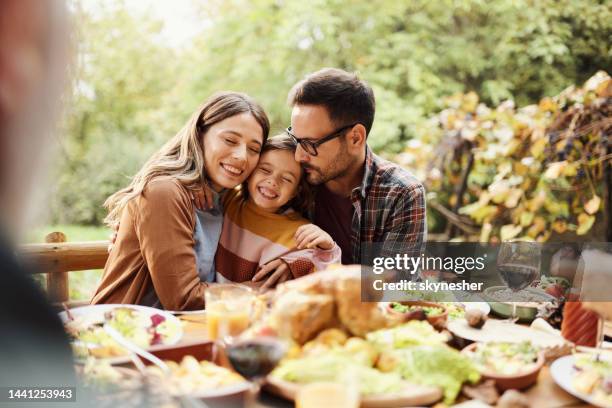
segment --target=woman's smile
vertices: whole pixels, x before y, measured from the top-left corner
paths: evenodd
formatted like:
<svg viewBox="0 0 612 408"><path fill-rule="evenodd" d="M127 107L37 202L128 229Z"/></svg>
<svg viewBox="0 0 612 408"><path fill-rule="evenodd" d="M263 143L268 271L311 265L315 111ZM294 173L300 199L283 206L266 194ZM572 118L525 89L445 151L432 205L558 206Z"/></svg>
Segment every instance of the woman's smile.
<svg viewBox="0 0 612 408"><path fill-rule="evenodd" d="M244 170L226 163L221 163L221 168L231 177L239 177L243 174Z"/></svg>

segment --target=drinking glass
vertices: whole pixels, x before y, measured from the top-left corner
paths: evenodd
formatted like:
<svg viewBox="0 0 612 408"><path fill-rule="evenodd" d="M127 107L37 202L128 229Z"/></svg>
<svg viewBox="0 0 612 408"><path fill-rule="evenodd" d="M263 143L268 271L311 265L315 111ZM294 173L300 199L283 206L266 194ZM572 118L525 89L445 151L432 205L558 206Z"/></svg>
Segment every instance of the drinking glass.
<svg viewBox="0 0 612 408"><path fill-rule="evenodd" d="M205 293L206 315L206 322L208 337L212 340L219 340L227 344L231 343L234 338L238 336L248 328L251 322L251 311L253 310L256 297L252 289L242 285L232 284L219 284L207 288Z"/></svg>
<svg viewBox="0 0 612 408"><path fill-rule="evenodd" d="M296 396L296 408L318 408L322 406L330 406L348 408L358 408L360 404L360 397L357 389L344 384L319 382L320 383L311 383L301 387Z"/></svg>
<svg viewBox="0 0 612 408"><path fill-rule="evenodd" d="M226 355L233 369L253 384L251 395L246 407L255 407L254 399L258 395L262 385L266 377L279 363L286 353L287 347L285 343L277 338L264 336L260 336L252 339L240 339L226 347Z"/></svg>
<svg viewBox="0 0 612 408"><path fill-rule="evenodd" d="M500 276L504 282L512 292L519 292L527 287L540 276L541 251L540 244L535 242L513 241L508 241L501 243L497 259L497 269ZM512 313L511 320L516 322L516 301L512 300Z"/></svg>

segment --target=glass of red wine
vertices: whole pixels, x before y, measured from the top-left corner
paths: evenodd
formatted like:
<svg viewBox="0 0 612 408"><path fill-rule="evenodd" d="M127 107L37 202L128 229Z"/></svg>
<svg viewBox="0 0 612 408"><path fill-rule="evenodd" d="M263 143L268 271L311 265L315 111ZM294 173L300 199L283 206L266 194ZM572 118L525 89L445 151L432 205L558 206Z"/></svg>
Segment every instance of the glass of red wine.
<svg viewBox="0 0 612 408"><path fill-rule="evenodd" d="M246 379L252 382L255 386L254 394L257 394L266 377L279 363L286 353L287 347L285 343L274 337L263 336L258 338L238 340L226 346L226 354L229 361L233 368Z"/></svg>
<svg viewBox="0 0 612 408"><path fill-rule="evenodd" d="M535 242L519 241L509 241L501 243L497 258L497 267L499 275L504 282L513 293L518 292L526 288L535 280L540 276L541 251L540 244ZM512 312L511 321L516 321L516 301L512 298Z"/></svg>

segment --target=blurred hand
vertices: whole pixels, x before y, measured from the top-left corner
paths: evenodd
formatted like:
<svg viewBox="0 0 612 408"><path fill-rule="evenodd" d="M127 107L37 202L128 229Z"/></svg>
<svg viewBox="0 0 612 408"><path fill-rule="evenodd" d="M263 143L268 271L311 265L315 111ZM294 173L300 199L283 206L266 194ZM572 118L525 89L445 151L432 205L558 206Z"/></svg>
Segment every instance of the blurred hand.
<svg viewBox="0 0 612 408"><path fill-rule="evenodd" d="M260 290L266 290L286 281L291 277L291 272L286 262L280 259L275 259L264 265L261 268L252 279L253 282L259 282L265 280L261 286Z"/></svg>
<svg viewBox="0 0 612 408"><path fill-rule="evenodd" d="M309 249L317 247L326 250L332 249L335 244L331 236L319 227L313 224L307 224L298 228L294 236L297 248L300 249L308 248Z"/></svg>

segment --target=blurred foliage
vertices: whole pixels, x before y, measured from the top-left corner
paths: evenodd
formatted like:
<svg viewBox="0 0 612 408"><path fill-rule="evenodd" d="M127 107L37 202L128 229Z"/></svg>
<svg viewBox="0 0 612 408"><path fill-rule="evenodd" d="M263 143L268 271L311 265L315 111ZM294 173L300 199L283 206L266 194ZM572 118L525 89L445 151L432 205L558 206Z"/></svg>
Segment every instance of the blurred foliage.
<svg viewBox="0 0 612 408"><path fill-rule="evenodd" d="M612 133L612 78L601 70L580 88L569 87L556 97L545 97L539 103L517 109L512 102L507 101L492 109L480 102L476 93L460 94L445 98L446 108L421 127L422 140L408 144L395 160L407 167L418 170L427 187L429 207L453 221L463 230L455 238L476 240L482 242L516 239L546 241L554 234L566 240L584 236L591 231L598 216L603 220L603 212L610 204L604 204L606 176L604 169L612 163L610 140ZM604 242L606 236L593 236ZM440 229L438 225L433 225L433 230Z"/></svg>
<svg viewBox="0 0 612 408"><path fill-rule="evenodd" d="M74 0L78 62L74 79L72 103L66 113L61 163L51 205L53 222L99 224L105 213L101 205L106 197L125 184L153 151L174 134L203 100L214 91L229 89L247 92L264 104L276 132L287 126L291 114L285 99L289 88L304 75L327 65L356 71L373 86L377 99L377 114L369 144L378 152L394 153L423 138L419 131L428 117L444 108L444 98L452 94L474 92L490 107L510 98L520 106L538 101L545 95L555 95L571 83L581 83L600 69L612 71L612 52L610 47L612 11L607 1L581 0L519 0L367 1L314 0L310 1L254 0L207 1L196 7L203 29L202 34L180 47L167 45L160 38L162 23L148 14L134 14L120 1L103 2L93 12Z"/></svg>

